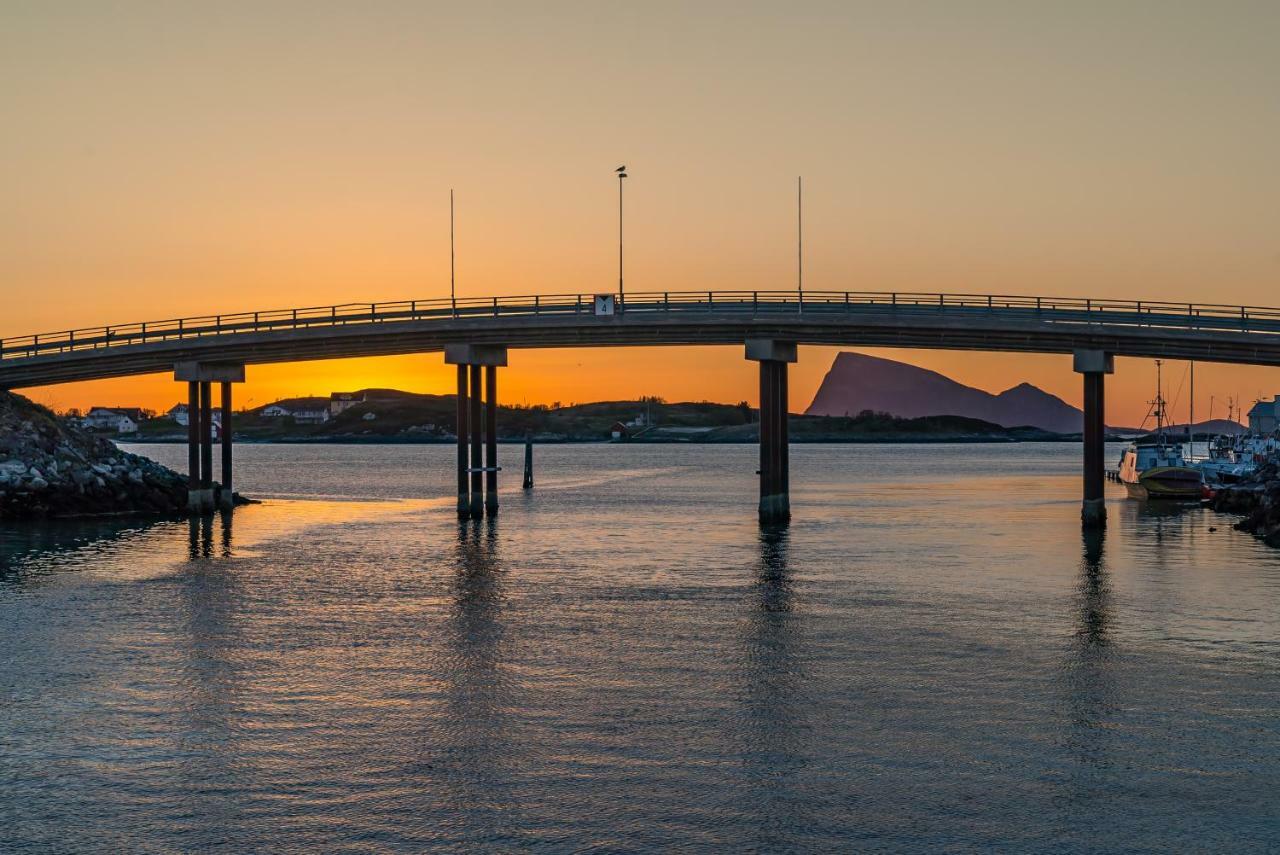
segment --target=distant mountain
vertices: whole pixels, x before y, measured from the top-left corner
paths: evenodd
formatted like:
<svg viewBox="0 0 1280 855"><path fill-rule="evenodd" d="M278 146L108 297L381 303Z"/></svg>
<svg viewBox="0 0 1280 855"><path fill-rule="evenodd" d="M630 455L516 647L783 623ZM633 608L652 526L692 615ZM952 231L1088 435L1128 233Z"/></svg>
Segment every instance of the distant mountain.
<svg viewBox="0 0 1280 855"><path fill-rule="evenodd" d="M1224 419L1215 419L1195 423L1194 429L1198 440L1203 436L1230 435L1237 435L1247 433L1247 427L1235 421ZM1165 428L1166 433L1175 436L1187 434L1187 426L1185 422L1180 424L1168 425Z"/></svg>
<svg viewBox="0 0 1280 855"><path fill-rule="evenodd" d="M909 418L937 415L953 415L979 419L1007 427L1031 426L1057 433L1079 433L1082 429L1082 411L1028 383L1022 383L996 395L957 382L939 373L903 363L853 352L838 354L806 412L810 415L855 415L866 409Z"/></svg>

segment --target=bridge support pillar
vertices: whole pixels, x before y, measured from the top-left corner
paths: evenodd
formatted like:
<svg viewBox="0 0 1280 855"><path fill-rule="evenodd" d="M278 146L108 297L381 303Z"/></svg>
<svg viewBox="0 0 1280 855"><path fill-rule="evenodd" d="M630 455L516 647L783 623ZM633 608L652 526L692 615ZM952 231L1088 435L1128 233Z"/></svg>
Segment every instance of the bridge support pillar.
<svg viewBox="0 0 1280 855"><path fill-rule="evenodd" d="M231 383L244 381L245 371L243 364L218 364L187 362L175 364L175 380L188 384L188 507L191 513L202 514L212 513L218 505L229 509L235 504L232 483L232 450ZM222 449L221 484L215 485L213 474L213 386L215 382L221 385L221 445Z"/></svg>
<svg viewBox="0 0 1280 855"><path fill-rule="evenodd" d="M470 503L469 514L472 519L479 519L483 517L483 479L482 444L483 422L481 379L481 365L471 364L469 368L472 393L470 400L471 455L470 478Z"/></svg>
<svg viewBox="0 0 1280 855"><path fill-rule="evenodd" d="M199 423L200 445L200 466L199 503L202 514L211 512L214 508L212 429L212 390L210 381L200 381L199 386Z"/></svg>
<svg viewBox="0 0 1280 855"><path fill-rule="evenodd" d="M486 391L486 422L485 460L486 492L485 511L490 516L496 515L499 508L497 489L497 475L498 471L497 458L496 422L497 400L497 369L495 365L485 365Z"/></svg>
<svg viewBox="0 0 1280 855"><path fill-rule="evenodd" d="M1105 411L1104 376L1114 372L1114 361L1112 355L1102 351L1078 350L1073 353L1073 369L1083 375L1084 392L1083 399L1083 480L1082 525L1086 528L1103 528L1106 524L1105 491Z"/></svg>
<svg viewBox="0 0 1280 855"><path fill-rule="evenodd" d="M497 474L500 470L497 461L497 368L507 365L507 351L505 347L489 345L447 345L445 351L445 363L457 365L458 396L457 401L457 476L458 494L457 511L460 518L481 519L486 512L492 517L498 510ZM485 387L482 391L482 367Z"/></svg>
<svg viewBox="0 0 1280 855"><path fill-rule="evenodd" d="M760 406L759 410L760 462L759 468L760 484L759 519L762 524L780 524L790 521L789 486L788 398L788 364L797 361L796 343L762 339L752 339L746 341L746 358L758 362L760 374Z"/></svg>
<svg viewBox="0 0 1280 855"><path fill-rule="evenodd" d="M232 382L221 381L221 412L220 433L221 455L221 490L219 494L219 505L224 509L231 509L234 505L233 470L233 433Z"/></svg>
<svg viewBox="0 0 1280 855"><path fill-rule="evenodd" d="M464 520L470 516L470 497L468 472L469 398L468 367L464 364L457 364L456 430L457 438L457 515Z"/></svg>
<svg viewBox="0 0 1280 855"><path fill-rule="evenodd" d="M203 511L200 489L201 471L199 414L200 410L200 383L192 381L187 383L188 391L187 415L188 421L188 510L192 513L199 513Z"/></svg>

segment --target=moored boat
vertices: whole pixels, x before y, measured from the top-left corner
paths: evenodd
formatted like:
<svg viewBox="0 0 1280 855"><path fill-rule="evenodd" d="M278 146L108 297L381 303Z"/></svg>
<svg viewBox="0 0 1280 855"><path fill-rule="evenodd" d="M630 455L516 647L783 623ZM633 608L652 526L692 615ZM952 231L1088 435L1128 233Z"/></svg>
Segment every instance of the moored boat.
<svg viewBox="0 0 1280 855"><path fill-rule="evenodd" d="M1119 477L1130 497L1138 499L1198 500L1201 496L1203 479L1201 471L1185 464L1180 447L1155 441L1148 443L1140 441L1135 443L1123 454Z"/></svg>
<svg viewBox="0 0 1280 855"><path fill-rule="evenodd" d="M1235 436L1219 436L1210 444L1207 456L1201 459L1187 461L1193 466L1201 470L1206 483L1224 485L1229 485L1247 478L1263 464L1275 458L1279 449L1276 438L1246 434Z"/></svg>
<svg viewBox="0 0 1280 855"><path fill-rule="evenodd" d="M1188 464L1184 457L1181 443L1170 440L1165 434L1165 406L1160 387L1160 363L1157 359L1157 395L1152 405L1157 425L1155 433L1137 440L1123 453L1119 470L1119 479L1130 497L1141 500L1199 500L1202 494L1203 476L1200 470Z"/></svg>

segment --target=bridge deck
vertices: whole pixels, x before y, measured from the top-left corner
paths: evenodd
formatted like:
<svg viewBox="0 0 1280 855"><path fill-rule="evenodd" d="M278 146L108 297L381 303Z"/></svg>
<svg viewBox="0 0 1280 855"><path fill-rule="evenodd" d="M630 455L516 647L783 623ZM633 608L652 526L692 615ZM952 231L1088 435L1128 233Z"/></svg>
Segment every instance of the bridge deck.
<svg viewBox="0 0 1280 855"><path fill-rule="evenodd" d="M752 337L773 337L809 344L1067 353L1078 348L1102 349L1118 355L1280 365L1280 310L1254 307L995 295L839 292L765 292L654 292L630 295L618 315L596 316L591 294L357 304L207 316L91 328L0 339L0 389L168 371L175 362L191 360L262 363L437 351L454 342L495 343L514 348L735 344Z"/></svg>

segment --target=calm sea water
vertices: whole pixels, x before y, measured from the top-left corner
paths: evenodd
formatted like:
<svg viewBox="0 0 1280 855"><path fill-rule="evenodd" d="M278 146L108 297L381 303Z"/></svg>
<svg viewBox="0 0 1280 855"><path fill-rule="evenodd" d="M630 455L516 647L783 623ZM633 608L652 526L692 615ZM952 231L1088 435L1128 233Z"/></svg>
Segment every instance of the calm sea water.
<svg viewBox="0 0 1280 855"><path fill-rule="evenodd" d="M0 832L4 851L610 851L1263 851L1280 847L1280 556L1202 509L1155 510L1111 494L1111 524L1102 542L1085 542L1078 526L1079 446L794 446L794 522L786 532L762 532L756 523L753 446L562 446L538 448L537 489L519 491L520 447L502 446L505 483L498 520L460 526L453 513L452 448L440 446L241 446L237 461L241 490L269 501L209 522L51 524L0 529ZM183 446L133 447L180 468Z"/></svg>

